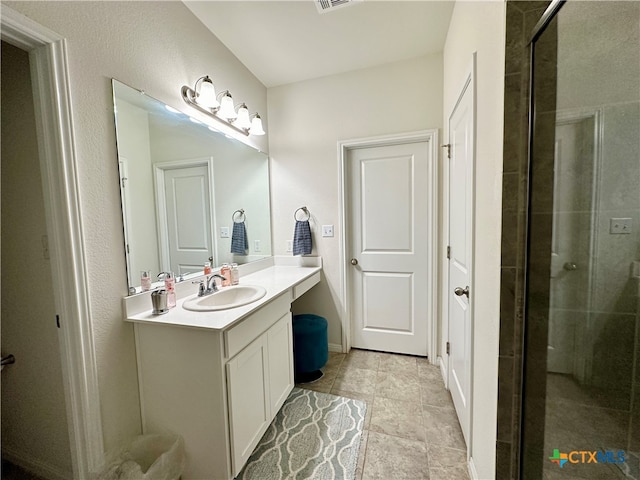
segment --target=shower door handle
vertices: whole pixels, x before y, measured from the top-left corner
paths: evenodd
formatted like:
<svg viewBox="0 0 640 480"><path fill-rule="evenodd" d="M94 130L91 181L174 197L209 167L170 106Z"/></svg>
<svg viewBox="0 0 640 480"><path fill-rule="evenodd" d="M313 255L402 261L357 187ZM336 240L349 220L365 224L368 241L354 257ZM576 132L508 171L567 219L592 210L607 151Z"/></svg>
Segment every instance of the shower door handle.
<svg viewBox="0 0 640 480"><path fill-rule="evenodd" d="M13 354L10 354L0 359L0 370L4 369L4 366L7 365L14 364L15 362L15 358Z"/></svg>
<svg viewBox="0 0 640 480"><path fill-rule="evenodd" d="M0 363L0 365L4 366L5 365L14 364L15 362L15 358L13 354L11 354L1 358Z"/></svg>

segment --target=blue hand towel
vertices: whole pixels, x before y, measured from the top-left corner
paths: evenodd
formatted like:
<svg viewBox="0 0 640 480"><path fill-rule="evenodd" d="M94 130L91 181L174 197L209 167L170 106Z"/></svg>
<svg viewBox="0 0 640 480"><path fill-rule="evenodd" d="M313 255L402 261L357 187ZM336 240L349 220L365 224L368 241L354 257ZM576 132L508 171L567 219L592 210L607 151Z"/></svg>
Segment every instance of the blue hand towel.
<svg viewBox="0 0 640 480"><path fill-rule="evenodd" d="M312 251L312 239L309 221L307 220L297 220L295 226L293 245L293 255L309 255Z"/></svg>
<svg viewBox="0 0 640 480"><path fill-rule="evenodd" d="M246 255L248 248L248 240L246 232L245 223L243 222L234 222L232 234L231 245L231 253Z"/></svg>

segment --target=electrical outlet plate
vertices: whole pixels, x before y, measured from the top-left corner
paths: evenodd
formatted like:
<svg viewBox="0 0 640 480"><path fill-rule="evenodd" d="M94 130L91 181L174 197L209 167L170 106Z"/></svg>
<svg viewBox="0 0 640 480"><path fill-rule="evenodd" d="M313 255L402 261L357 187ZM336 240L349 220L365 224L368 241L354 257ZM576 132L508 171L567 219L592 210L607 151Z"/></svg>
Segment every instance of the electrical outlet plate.
<svg viewBox="0 0 640 480"><path fill-rule="evenodd" d="M230 236L230 231L229 227L220 227L220 237L223 238L229 238Z"/></svg>
<svg viewBox="0 0 640 480"><path fill-rule="evenodd" d="M333 229L333 225L323 225L322 228L322 236L325 237L332 237L334 236Z"/></svg>
<svg viewBox="0 0 640 480"><path fill-rule="evenodd" d="M632 218L610 218L610 234L628 234L632 233Z"/></svg>
<svg viewBox="0 0 640 480"><path fill-rule="evenodd" d="M254 243L254 251L257 252L261 252L261 244L260 240L255 240Z"/></svg>
<svg viewBox="0 0 640 480"><path fill-rule="evenodd" d="M292 252L293 248L293 241L291 240L287 240L286 249L287 252Z"/></svg>

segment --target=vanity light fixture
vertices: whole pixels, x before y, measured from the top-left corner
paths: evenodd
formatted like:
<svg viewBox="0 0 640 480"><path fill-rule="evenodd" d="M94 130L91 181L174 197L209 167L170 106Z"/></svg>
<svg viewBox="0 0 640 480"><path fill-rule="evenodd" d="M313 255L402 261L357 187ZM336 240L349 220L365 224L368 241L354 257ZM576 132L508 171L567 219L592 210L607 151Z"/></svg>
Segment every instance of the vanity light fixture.
<svg viewBox="0 0 640 480"><path fill-rule="evenodd" d="M218 108L220 105L218 101L213 83L209 77L210 76L203 76L197 80L194 86L194 91L195 93L194 98L198 104L203 106L207 108ZM201 82L199 91L198 89L198 82Z"/></svg>
<svg viewBox="0 0 640 480"><path fill-rule="evenodd" d="M247 129L251 128L251 121L249 111L245 103L239 105L237 112L237 117L235 121L234 120L234 125L240 128Z"/></svg>
<svg viewBox="0 0 640 480"><path fill-rule="evenodd" d="M192 89L186 85L182 87L181 92L183 100L190 106L232 129L246 136L251 134L256 135L265 135L260 115L257 113L250 115L246 103L241 103L236 111L230 91L226 90L216 95L214 86L209 76L203 76L198 79Z"/></svg>
<svg viewBox="0 0 640 480"><path fill-rule="evenodd" d="M225 119L229 122L237 118L237 114L234 107L233 99L230 92L227 90L217 96L222 98L219 100L220 104L220 108L217 110L216 115L221 118Z"/></svg>
<svg viewBox="0 0 640 480"><path fill-rule="evenodd" d="M266 133L265 132L262 125L262 121L260 116L257 112L253 117L251 121L250 133L256 135L263 135Z"/></svg>

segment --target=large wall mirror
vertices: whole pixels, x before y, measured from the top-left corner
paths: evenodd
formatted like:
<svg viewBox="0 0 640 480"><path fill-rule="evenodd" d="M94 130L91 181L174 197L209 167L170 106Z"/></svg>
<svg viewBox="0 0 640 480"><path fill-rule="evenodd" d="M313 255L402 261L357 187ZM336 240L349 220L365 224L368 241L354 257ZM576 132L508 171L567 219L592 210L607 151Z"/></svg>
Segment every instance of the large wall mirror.
<svg viewBox="0 0 640 480"><path fill-rule="evenodd" d="M272 254L270 220L269 169L268 156L239 140L227 136L145 94L114 79L113 86L118 157L129 293L141 292L140 273L149 270L153 281L160 272L169 271L187 278L201 274L205 263L211 261L212 267L234 262L240 264L261 259ZM243 229L245 233L240 254L237 246ZM234 223L243 224L236 227L234 236ZM232 239L235 247L232 254Z"/></svg>

